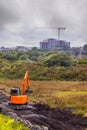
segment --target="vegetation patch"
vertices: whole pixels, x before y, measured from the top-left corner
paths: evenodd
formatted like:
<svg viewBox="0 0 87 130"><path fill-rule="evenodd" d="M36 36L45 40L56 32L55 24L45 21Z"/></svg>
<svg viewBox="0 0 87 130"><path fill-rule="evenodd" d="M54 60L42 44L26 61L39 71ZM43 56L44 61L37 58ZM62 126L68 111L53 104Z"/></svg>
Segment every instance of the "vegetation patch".
<svg viewBox="0 0 87 130"><path fill-rule="evenodd" d="M86 110L87 106L87 102L86 104L87 96L87 91L60 91L55 93L57 94L55 95L61 103L58 105L62 108L69 108L73 109L73 112L76 113L84 114L87 113L87 108Z"/></svg>
<svg viewBox="0 0 87 130"><path fill-rule="evenodd" d="M68 109L72 109L73 113L80 114L86 114L87 112L87 82L72 82L50 81L32 81L31 83L31 87L33 91L33 94L29 95L29 100L31 101L40 102L50 105L52 107L57 107L65 109L70 108Z"/></svg>
<svg viewBox="0 0 87 130"><path fill-rule="evenodd" d="M29 129L24 126L24 125L14 121L14 120L9 117L5 115L0 114L0 130L27 130Z"/></svg>
<svg viewBox="0 0 87 130"><path fill-rule="evenodd" d="M23 77L26 70L30 71L29 72L29 78L32 80L53 80L70 81L87 81L87 58L78 59L74 57L69 54L56 52L46 51L35 50L31 50L26 52L10 51L0 51L0 78L5 78L14 79L19 78L19 79Z"/></svg>
<svg viewBox="0 0 87 130"><path fill-rule="evenodd" d="M64 98L77 95L87 95L87 91L58 91L58 93L57 91L55 95L59 97L66 97Z"/></svg>

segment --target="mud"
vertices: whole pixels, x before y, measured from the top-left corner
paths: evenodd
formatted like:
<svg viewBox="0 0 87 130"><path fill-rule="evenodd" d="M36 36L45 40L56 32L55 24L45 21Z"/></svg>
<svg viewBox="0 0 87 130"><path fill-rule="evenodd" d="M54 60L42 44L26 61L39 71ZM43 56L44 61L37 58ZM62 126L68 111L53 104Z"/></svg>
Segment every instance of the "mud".
<svg viewBox="0 0 87 130"><path fill-rule="evenodd" d="M18 110L20 111L14 110L17 115L22 118L29 121L33 124L45 126L47 126L49 130L85 130L86 127L87 129L87 118L85 117L80 116L82 115L77 115L73 114L69 111L62 110L58 108L51 108L47 105L38 103L39 104L33 104L33 107L35 107L35 109L25 110ZM9 101L9 97L8 97L4 94L1 92L0 93L0 103L4 104L5 103Z"/></svg>

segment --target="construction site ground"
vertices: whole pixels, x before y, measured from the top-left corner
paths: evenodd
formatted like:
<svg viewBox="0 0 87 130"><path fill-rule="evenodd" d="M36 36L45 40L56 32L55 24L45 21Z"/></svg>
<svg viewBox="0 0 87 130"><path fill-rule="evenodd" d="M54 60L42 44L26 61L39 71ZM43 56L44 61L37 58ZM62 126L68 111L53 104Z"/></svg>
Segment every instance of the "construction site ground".
<svg viewBox="0 0 87 130"><path fill-rule="evenodd" d="M82 115L77 115L73 114L69 111L62 110L59 108L52 108L47 105L39 103L36 103L31 105L36 109L24 110L14 110L15 113L20 117L26 120L28 120L33 124L45 126L47 126L49 130L85 130L87 127L87 117L83 117ZM0 101L1 105L3 102L3 104L8 102L9 100L9 95L8 97L4 91L0 91Z"/></svg>

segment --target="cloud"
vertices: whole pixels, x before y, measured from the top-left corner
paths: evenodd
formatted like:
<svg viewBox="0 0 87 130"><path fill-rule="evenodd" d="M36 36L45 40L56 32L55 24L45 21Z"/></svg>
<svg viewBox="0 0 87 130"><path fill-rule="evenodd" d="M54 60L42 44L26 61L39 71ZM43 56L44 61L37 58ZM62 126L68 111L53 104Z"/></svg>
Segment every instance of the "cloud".
<svg viewBox="0 0 87 130"><path fill-rule="evenodd" d="M0 0L0 27L3 28L6 26L4 25L15 23L19 21L20 17L20 12L18 8L19 8L18 3L17 4L16 0L15 1L13 0Z"/></svg>
<svg viewBox="0 0 87 130"><path fill-rule="evenodd" d="M85 44L83 43L87 41L87 29L86 25L87 21L87 0L43 0L0 0L0 39L2 40L6 39L5 40L20 41L23 45L24 43L27 44L32 45L33 43L34 42L38 44L39 40L42 40L49 37L56 37L57 39L57 30L45 29L36 29L36 27L66 27L66 29L65 31L61 31L61 38L66 40L70 40L73 44L73 46L75 42L79 42L79 45Z"/></svg>

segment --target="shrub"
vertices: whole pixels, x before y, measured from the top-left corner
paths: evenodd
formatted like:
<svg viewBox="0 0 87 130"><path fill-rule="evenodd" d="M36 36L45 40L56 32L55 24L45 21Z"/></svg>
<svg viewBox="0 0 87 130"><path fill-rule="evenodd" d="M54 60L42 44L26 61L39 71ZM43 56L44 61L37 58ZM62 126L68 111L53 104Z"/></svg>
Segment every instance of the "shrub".
<svg viewBox="0 0 87 130"><path fill-rule="evenodd" d="M44 65L49 67L57 65L55 66L64 66L65 67L75 65L76 61L70 56L67 54L55 54L53 55L48 59L44 62Z"/></svg>

